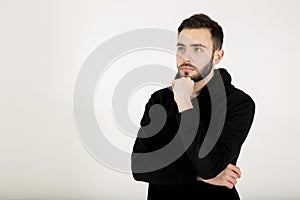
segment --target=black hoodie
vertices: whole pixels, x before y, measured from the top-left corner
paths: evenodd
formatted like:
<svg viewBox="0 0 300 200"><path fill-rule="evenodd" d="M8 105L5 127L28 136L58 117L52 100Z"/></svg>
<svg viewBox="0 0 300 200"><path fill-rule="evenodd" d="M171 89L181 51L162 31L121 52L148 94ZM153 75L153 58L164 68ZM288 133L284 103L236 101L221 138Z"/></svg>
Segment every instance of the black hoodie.
<svg viewBox="0 0 300 200"><path fill-rule="evenodd" d="M196 180L197 176L207 179L213 178L226 168L229 163L236 165L237 159L240 153L241 147L247 136L251 126L254 117L255 105L251 97L235 87L231 84L231 77L225 69L214 69L214 75L207 85L203 88L198 96L192 99L193 108L180 113L178 111L171 87L160 90L151 95L151 97L146 106L144 114L140 124L141 125L133 149L131 166L134 179L140 181L149 182L148 199L214 199L218 198L227 199L240 199L235 188L231 189L221 186L210 185ZM157 104L163 107L153 106Z"/></svg>

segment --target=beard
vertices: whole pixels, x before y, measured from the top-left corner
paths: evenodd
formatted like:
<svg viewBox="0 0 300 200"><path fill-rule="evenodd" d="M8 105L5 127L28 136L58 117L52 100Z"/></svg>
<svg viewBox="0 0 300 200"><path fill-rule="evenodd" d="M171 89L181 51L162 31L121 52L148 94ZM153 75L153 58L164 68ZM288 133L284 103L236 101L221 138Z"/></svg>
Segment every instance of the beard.
<svg viewBox="0 0 300 200"><path fill-rule="evenodd" d="M182 66L188 66L192 67L196 70L197 74L193 76L190 76L191 80L195 81L193 82L198 82L202 80L209 75L211 71L213 68L213 58L211 58L211 59L204 67L201 73L199 71L196 67L188 63L184 63L179 66L178 69L179 71ZM183 72L185 73L181 76L187 77L189 76L189 72Z"/></svg>

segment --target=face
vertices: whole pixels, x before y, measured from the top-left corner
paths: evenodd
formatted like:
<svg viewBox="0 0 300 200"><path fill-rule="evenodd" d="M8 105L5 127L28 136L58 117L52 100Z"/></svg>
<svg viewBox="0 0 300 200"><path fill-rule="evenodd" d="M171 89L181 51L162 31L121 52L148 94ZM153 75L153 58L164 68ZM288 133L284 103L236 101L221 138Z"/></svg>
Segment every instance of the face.
<svg viewBox="0 0 300 200"><path fill-rule="evenodd" d="M185 77L189 77L195 82L201 81L203 79L210 73L212 69L214 64L213 59L213 42L211 36L211 34L209 30L205 28L201 28L199 29L183 29L178 37L177 50L176 58L178 71L180 75Z"/></svg>

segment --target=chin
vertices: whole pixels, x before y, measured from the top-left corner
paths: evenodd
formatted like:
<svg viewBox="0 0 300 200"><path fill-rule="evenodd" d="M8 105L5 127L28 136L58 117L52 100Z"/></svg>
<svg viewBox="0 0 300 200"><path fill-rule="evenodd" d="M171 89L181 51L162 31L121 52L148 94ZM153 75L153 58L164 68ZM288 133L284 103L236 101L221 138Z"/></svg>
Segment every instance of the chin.
<svg viewBox="0 0 300 200"><path fill-rule="evenodd" d="M195 74L190 72L184 72L184 71L180 73L182 75L180 76L186 77L190 77L191 78L197 76L196 72Z"/></svg>

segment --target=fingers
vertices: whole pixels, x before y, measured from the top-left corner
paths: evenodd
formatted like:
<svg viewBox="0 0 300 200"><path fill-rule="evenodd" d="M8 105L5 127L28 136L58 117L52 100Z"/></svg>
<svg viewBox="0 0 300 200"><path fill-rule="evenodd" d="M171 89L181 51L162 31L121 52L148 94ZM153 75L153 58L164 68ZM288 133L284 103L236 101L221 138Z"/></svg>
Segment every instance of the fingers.
<svg viewBox="0 0 300 200"><path fill-rule="evenodd" d="M242 174L240 168L234 165L230 164L227 166L227 167L232 170L232 171L238 175L238 179L239 177L240 179Z"/></svg>
<svg viewBox="0 0 300 200"><path fill-rule="evenodd" d="M232 189L237 183L237 179L229 175L227 175L227 176L223 178L222 182L221 186L222 185L230 189Z"/></svg>
<svg viewBox="0 0 300 200"><path fill-rule="evenodd" d="M239 167L235 166L236 165L229 164L224 170L215 177L210 179L205 180L198 176L197 179L198 181L202 181L206 183L214 185L223 186L227 187L228 189L232 189L237 183L237 179L241 177L241 171Z"/></svg>
<svg viewBox="0 0 300 200"><path fill-rule="evenodd" d="M189 88L193 90L194 86L194 81L189 77L181 77L180 79L176 79L172 81L172 87L174 88L175 85L182 85L180 86L178 87L183 87L187 86L191 87Z"/></svg>
<svg viewBox="0 0 300 200"><path fill-rule="evenodd" d="M189 77L182 77L188 80L191 80L191 78Z"/></svg>
<svg viewBox="0 0 300 200"><path fill-rule="evenodd" d="M228 182L225 184L225 187L229 188L227 189L232 189L234 186L232 183Z"/></svg>
<svg viewBox="0 0 300 200"><path fill-rule="evenodd" d="M185 77L185 78L191 87L193 87L194 83L194 81L189 77Z"/></svg>
<svg viewBox="0 0 300 200"><path fill-rule="evenodd" d="M229 164L226 169L226 181L225 186L230 189L232 189L237 183L237 179L240 178L241 178L241 172L240 168L234 165L230 164Z"/></svg>
<svg viewBox="0 0 300 200"><path fill-rule="evenodd" d="M175 79L171 82L173 83L177 83L182 81L183 80L189 83L192 81L193 82L190 77L182 77L178 79Z"/></svg>
<svg viewBox="0 0 300 200"><path fill-rule="evenodd" d="M180 79L185 80L189 83L194 83L194 81L189 77L182 77L178 79L174 79L173 81L180 80Z"/></svg>
<svg viewBox="0 0 300 200"><path fill-rule="evenodd" d="M230 177L236 180L236 179L240 178L238 176L238 174L237 174L230 169L229 170L231 171L227 173L229 177Z"/></svg>
<svg viewBox="0 0 300 200"><path fill-rule="evenodd" d="M228 179L228 180L231 184L236 185L237 183L237 179L233 177L229 176Z"/></svg>

